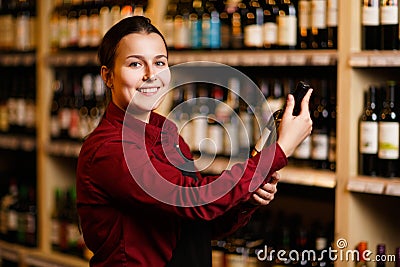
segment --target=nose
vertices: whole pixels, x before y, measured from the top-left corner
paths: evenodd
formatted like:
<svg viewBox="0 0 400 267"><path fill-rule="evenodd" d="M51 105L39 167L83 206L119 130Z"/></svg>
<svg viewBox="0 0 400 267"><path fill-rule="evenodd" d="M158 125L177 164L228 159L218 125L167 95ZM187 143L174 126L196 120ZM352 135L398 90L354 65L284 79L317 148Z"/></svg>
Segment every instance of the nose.
<svg viewBox="0 0 400 267"><path fill-rule="evenodd" d="M143 81L151 80L154 79L155 75L155 71L153 69L151 65L147 65L146 70L145 68L145 72L143 76Z"/></svg>

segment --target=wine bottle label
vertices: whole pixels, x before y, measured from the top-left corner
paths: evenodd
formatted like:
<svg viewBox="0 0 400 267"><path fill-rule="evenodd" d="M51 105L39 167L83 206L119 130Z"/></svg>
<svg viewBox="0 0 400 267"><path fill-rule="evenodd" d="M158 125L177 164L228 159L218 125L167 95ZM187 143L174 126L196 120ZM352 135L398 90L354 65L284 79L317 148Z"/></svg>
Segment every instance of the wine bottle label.
<svg viewBox="0 0 400 267"><path fill-rule="evenodd" d="M200 151L200 146L203 140L207 138L208 128L207 118L203 116L199 116L197 117L195 116L192 122L193 127L193 136L192 136L194 144L195 144L195 149L196 151Z"/></svg>
<svg viewBox="0 0 400 267"><path fill-rule="evenodd" d="M25 124L27 128L33 128L35 127L36 119L36 107L34 102L32 101L28 101L26 104L25 120Z"/></svg>
<svg viewBox="0 0 400 267"><path fill-rule="evenodd" d="M63 108L62 110L61 108L59 115L59 119L60 129L68 129L70 125L71 117L71 109L67 108Z"/></svg>
<svg viewBox="0 0 400 267"><path fill-rule="evenodd" d="M69 247L72 247L76 246L78 241L80 237L80 234L79 229L77 224L73 223L69 223L67 226L67 240Z"/></svg>
<svg viewBox="0 0 400 267"><path fill-rule="evenodd" d="M334 135L330 135L329 138L329 149L328 158L329 162L335 162L336 160L336 136Z"/></svg>
<svg viewBox="0 0 400 267"><path fill-rule="evenodd" d="M89 19L87 15L80 15L78 21L79 35L79 39L78 43L80 47L85 47L89 45Z"/></svg>
<svg viewBox="0 0 400 267"><path fill-rule="evenodd" d="M311 138L312 142L312 149L311 158L315 160L326 160L328 159L329 147L329 139L327 134L322 134L314 133Z"/></svg>
<svg viewBox="0 0 400 267"><path fill-rule="evenodd" d="M214 11L213 11L211 15L210 34L210 47L215 49L220 48L221 44L221 26L219 18L219 13Z"/></svg>
<svg viewBox="0 0 400 267"><path fill-rule="evenodd" d="M278 27L276 23L270 22L268 22L263 25L263 32L264 44L277 44L278 32Z"/></svg>
<svg viewBox="0 0 400 267"><path fill-rule="evenodd" d="M379 24L379 8L378 6L374 7L364 6L362 10L362 25L367 26L378 26Z"/></svg>
<svg viewBox="0 0 400 267"><path fill-rule="evenodd" d="M225 266L224 264L224 260L225 256L224 252L219 250L212 250L212 266L220 267Z"/></svg>
<svg viewBox="0 0 400 267"><path fill-rule="evenodd" d="M92 47L97 47L100 43L102 36L101 37L100 19L98 14L92 14L89 18L89 45Z"/></svg>
<svg viewBox="0 0 400 267"><path fill-rule="evenodd" d="M277 20L278 28L278 45L287 46L287 45L291 46L295 46L297 43L297 17L288 15L289 16L278 16Z"/></svg>
<svg viewBox="0 0 400 267"><path fill-rule="evenodd" d="M263 45L263 29L261 25L253 24L251 25L249 25L244 28L244 43L246 47L262 47Z"/></svg>
<svg viewBox="0 0 400 267"><path fill-rule="evenodd" d="M216 123L208 126L208 137L210 140L207 144L206 148L205 149L207 154L214 154L219 155L223 154L224 150L224 130L220 124Z"/></svg>
<svg viewBox="0 0 400 267"><path fill-rule="evenodd" d="M10 13L6 15L2 15L0 16L1 34L2 34L1 38L2 42L0 46L8 49L14 46L14 36L15 35L14 30L14 26L15 28L13 17Z"/></svg>
<svg viewBox="0 0 400 267"><path fill-rule="evenodd" d="M382 159L399 159L399 122L379 122L379 146L378 157Z"/></svg>
<svg viewBox="0 0 400 267"><path fill-rule="evenodd" d="M16 49L21 51L26 50L29 48L30 42L29 37L30 39L30 31L29 33L30 27L29 20L29 16L22 15L17 17L15 27L16 31L15 44Z"/></svg>
<svg viewBox="0 0 400 267"><path fill-rule="evenodd" d="M29 212L26 215L26 228L25 230L27 234L34 234L36 231L36 219L35 215Z"/></svg>
<svg viewBox="0 0 400 267"><path fill-rule="evenodd" d="M326 28L326 0L312 0L311 3L311 26L314 28L322 29Z"/></svg>
<svg viewBox="0 0 400 267"><path fill-rule="evenodd" d="M339 0L327 0L327 26L330 27L334 27L338 25L338 5L337 1Z"/></svg>
<svg viewBox="0 0 400 267"><path fill-rule="evenodd" d="M204 15L202 19L202 45L204 48L208 48L210 47L211 29L211 23L210 18L208 15Z"/></svg>
<svg viewBox="0 0 400 267"><path fill-rule="evenodd" d="M18 212L15 210L9 210L8 215L8 222L7 220L8 231L16 231L18 227Z"/></svg>
<svg viewBox="0 0 400 267"><path fill-rule="evenodd" d="M50 123L50 133L52 137L58 137L60 134L60 125L59 118L56 116L51 116Z"/></svg>
<svg viewBox="0 0 400 267"><path fill-rule="evenodd" d="M190 45L190 35L189 22L185 19L182 17L176 17L174 23L174 46L179 49L184 48L188 48Z"/></svg>
<svg viewBox="0 0 400 267"><path fill-rule="evenodd" d="M398 7L397 5L395 6L383 6L380 8L381 12L380 20L382 25L389 25L398 24Z"/></svg>
<svg viewBox="0 0 400 267"><path fill-rule="evenodd" d="M66 48L68 45L68 24L67 17L65 16L61 16L59 20L59 44L60 48Z"/></svg>
<svg viewBox="0 0 400 267"><path fill-rule="evenodd" d="M101 37L103 37L107 31L111 28L112 24L112 19L110 11L111 10L107 7L102 7L100 10L99 20L100 26L100 33Z"/></svg>
<svg viewBox="0 0 400 267"><path fill-rule="evenodd" d="M78 19L72 18L74 19L68 19L68 30L67 28L68 34L68 45L71 46L77 45L79 40L79 30Z"/></svg>
<svg viewBox="0 0 400 267"><path fill-rule="evenodd" d="M191 39L191 46L194 50L195 49L201 48L202 44L202 38L201 23L200 21L196 19L197 20L192 20L190 21Z"/></svg>
<svg viewBox="0 0 400 267"><path fill-rule="evenodd" d="M0 108L0 131L3 132L8 132L9 130L9 123L8 112L7 105L1 105Z"/></svg>
<svg viewBox="0 0 400 267"><path fill-rule="evenodd" d="M7 102L8 114L9 124L14 125L12 124L16 124L17 120L17 99L15 98L9 98Z"/></svg>
<svg viewBox="0 0 400 267"><path fill-rule="evenodd" d="M163 35L165 36L165 40L167 44L168 47L174 47L174 23L172 19L172 18L170 19L166 19L164 20L162 30L163 28Z"/></svg>
<svg viewBox="0 0 400 267"><path fill-rule="evenodd" d="M378 124L379 123L375 122L362 121L360 124L360 134L359 145L360 153L365 154L377 154L378 152Z"/></svg>
<svg viewBox="0 0 400 267"><path fill-rule="evenodd" d="M112 25L116 24L120 19L121 21L121 10L119 5L114 5L111 9L110 14L111 12L112 24Z"/></svg>
<svg viewBox="0 0 400 267"><path fill-rule="evenodd" d="M312 147L311 138L309 135L308 137L304 139L302 143L298 146L294 152L293 156L298 159L309 159L311 156L311 149Z"/></svg>
<svg viewBox="0 0 400 267"><path fill-rule="evenodd" d="M56 219L52 219L51 222L51 230L50 237L52 245L54 245L58 246L60 243L60 224L58 220Z"/></svg>
<svg viewBox="0 0 400 267"><path fill-rule="evenodd" d="M16 101L16 124L19 126L25 126L26 112L26 103L24 98L18 98Z"/></svg>
<svg viewBox="0 0 400 267"><path fill-rule="evenodd" d="M311 25L310 18L310 13L311 5L309 1L299 1L298 4L298 8L299 12L298 13L299 23L299 27L302 28L308 29Z"/></svg>

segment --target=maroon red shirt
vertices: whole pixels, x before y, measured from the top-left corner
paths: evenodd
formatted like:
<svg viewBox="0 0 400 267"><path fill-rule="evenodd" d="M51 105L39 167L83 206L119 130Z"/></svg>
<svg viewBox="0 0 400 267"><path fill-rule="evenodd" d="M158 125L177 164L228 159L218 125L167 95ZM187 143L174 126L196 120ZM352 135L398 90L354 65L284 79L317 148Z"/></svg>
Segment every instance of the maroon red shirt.
<svg viewBox="0 0 400 267"><path fill-rule="evenodd" d="M206 234L198 234L209 248L211 238L228 234L247 223L256 207L246 204L252 193L261 183L266 182L272 173L284 167L287 163L287 159L278 144L266 148L258 155L232 167L218 176L203 176L193 168L192 156L188 146L178 134L175 124L157 113L152 113L148 124L127 115L114 104L110 103L102 120L99 125L83 144L78 161L77 174L77 204L85 242L94 255L90 261L90 266L166 266L171 260L178 244L183 247L196 247L196 239L184 238L182 229L189 225L206 225ZM216 186L208 186L211 182L223 182ZM224 186L230 186L231 190L226 191Z"/></svg>

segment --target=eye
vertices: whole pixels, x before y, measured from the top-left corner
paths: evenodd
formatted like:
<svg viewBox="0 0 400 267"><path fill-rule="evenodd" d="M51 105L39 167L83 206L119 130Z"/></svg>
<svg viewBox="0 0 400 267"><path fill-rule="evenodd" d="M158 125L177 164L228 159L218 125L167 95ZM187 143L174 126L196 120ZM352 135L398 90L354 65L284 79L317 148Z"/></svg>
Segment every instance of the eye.
<svg viewBox="0 0 400 267"><path fill-rule="evenodd" d="M161 66L165 66L168 64L164 61L156 61L155 65L156 64L158 66L163 67Z"/></svg>
<svg viewBox="0 0 400 267"><path fill-rule="evenodd" d="M133 62L132 62L128 65L131 67L138 68L136 67L141 67L142 65L139 61L135 61Z"/></svg>

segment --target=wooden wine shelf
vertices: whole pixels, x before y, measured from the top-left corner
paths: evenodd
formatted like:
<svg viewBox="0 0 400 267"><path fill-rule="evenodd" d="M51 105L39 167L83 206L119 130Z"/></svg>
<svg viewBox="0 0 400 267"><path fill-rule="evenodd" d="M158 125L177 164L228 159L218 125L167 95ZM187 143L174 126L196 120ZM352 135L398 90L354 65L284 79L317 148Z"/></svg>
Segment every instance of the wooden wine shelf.
<svg viewBox="0 0 400 267"><path fill-rule="evenodd" d="M82 143L81 143L77 141L72 141L66 140L64 141L53 141L48 144L46 148L47 152L52 155L57 156L76 158L79 156L80 148L81 150Z"/></svg>
<svg viewBox="0 0 400 267"><path fill-rule="evenodd" d="M82 259L73 256L55 252L47 253L42 252L35 248L30 248L18 245L3 241L0 241L0 259L3 259L20 264L21 266L40 267L81 267L88 266L88 262Z"/></svg>
<svg viewBox="0 0 400 267"><path fill-rule="evenodd" d="M387 178L379 177L361 176L357 176L350 179L347 184L347 188L349 191L373 194L383 195L396 196L400 196L400 178Z"/></svg>
<svg viewBox="0 0 400 267"><path fill-rule="evenodd" d="M195 51L191 51L169 51L169 64L173 65L186 62L201 61L207 61L225 64L232 66L319 66L335 66L337 62L337 50L247 50L213 50L207 51L203 50ZM92 51L86 52L76 51L78 52L63 52L50 54L47 59L47 63L51 66L55 67L60 66L78 66L99 65L96 52Z"/></svg>
<svg viewBox="0 0 400 267"><path fill-rule="evenodd" d="M279 171L280 175L280 182L291 184L311 186L327 188L334 188L336 185L336 177L334 172L326 170L321 170L291 166L289 165ZM235 164L239 162L243 162L245 159L239 159L217 158L214 159L206 157L201 157L201 160L195 158L195 163L198 168L208 173L212 174L216 174L221 173L224 169L229 169Z"/></svg>
<svg viewBox="0 0 400 267"><path fill-rule="evenodd" d="M36 62L36 57L35 53L31 52L33 53L0 53L0 66L8 66L6 67L14 66L12 67L21 66L31 66L35 64Z"/></svg>
<svg viewBox="0 0 400 267"><path fill-rule="evenodd" d="M348 61L349 65L356 68L373 67L396 67L400 66L400 51L364 51L360 52L356 52L351 54Z"/></svg>
<svg viewBox="0 0 400 267"><path fill-rule="evenodd" d="M35 137L31 136L14 135L0 134L0 148L4 149L15 150L20 150L30 152L30 151L34 151L36 148L36 141Z"/></svg>

